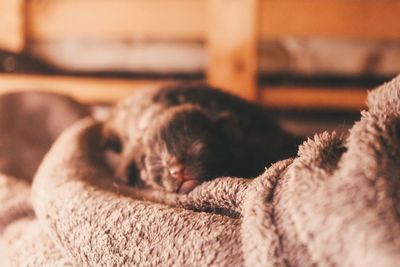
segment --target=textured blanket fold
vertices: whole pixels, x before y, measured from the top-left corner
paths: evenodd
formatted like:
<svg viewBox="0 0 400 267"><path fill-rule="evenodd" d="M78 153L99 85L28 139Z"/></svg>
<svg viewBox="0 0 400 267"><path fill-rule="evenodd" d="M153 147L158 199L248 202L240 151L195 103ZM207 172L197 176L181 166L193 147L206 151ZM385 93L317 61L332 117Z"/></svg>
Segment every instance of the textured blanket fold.
<svg viewBox="0 0 400 267"><path fill-rule="evenodd" d="M13 198L0 189L0 199L13 203L23 203L24 210L18 204L0 208L0 219L6 218L5 214L12 214L13 219L0 221L4 229L2 237L6 244L10 261L13 265L45 266L398 266L400 258L400 76L368 94L369 110L362 112L362 117L345 136L327 133L316 135L300 146L297 157L272 164L263 174L252 180L231 177L219 178L202 184L186 195L175 194L124 186L112 180L111 171L105 163L101 132L101 123L89 118L80 121L64 131L44 158L34 179L31 191L31 201L25 197L30 184L22 184L14 178L0 175L0 184L6 184L11 188L21 187Z"/></svg>

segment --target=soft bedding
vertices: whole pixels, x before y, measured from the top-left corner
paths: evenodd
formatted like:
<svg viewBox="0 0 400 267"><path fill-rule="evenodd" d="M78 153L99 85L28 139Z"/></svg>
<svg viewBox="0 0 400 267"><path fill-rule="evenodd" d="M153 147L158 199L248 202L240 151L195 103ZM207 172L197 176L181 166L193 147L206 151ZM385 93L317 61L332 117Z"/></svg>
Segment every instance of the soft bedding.
<svg viewBox="0 0 400 267"><path fill-rule="evenodd" d="M89 117L75 123L61 134L41 162L32 184L17 177L0 175L0 216L1 238L6 247L9 264L16 266L250 266L398 266L400 257L400 76L370 92L368 96L368 108L347 134L325 133L315 135L300 146L296 157L277 162L267 167L263 174L253 179L225 177L205 182L187 194L162 193L151 189L138 189L117 183L112 178L111 170L105 163L101 132L102 123Z"/></svg>

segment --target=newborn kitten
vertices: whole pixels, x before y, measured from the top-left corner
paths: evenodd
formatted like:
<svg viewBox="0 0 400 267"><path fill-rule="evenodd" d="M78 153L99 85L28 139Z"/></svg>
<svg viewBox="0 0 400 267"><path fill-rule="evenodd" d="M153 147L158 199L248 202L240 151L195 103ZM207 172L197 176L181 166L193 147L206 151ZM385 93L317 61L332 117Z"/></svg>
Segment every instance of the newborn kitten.
<svg viewBox="0 0 400 267"><path fill-rule="evenodd" d="M295 155L299 143L298 139L281 130L262 108L258 106L231 95L203 85L175 85L171 86L154 88L138 92L117 106L111 118L105 126L105 134L109 141L108 143L120 155L114 162L117 176L129 184L144 185L170 192L186 193L204 181L223 176L233 176L249 178L255 177L263 172L268 164L287 157Z"/></svg>
<svg viewBox="0 0 400 267"><path fill-rule="evenodd" d="M225 132L223 117L217 117L213 118L202 109L192 105L181 105L183 106L172 107L167 113L162 115L159 120L152 123L147 134L144 137L144 169L140 173L140 177L146 181L154 187L163 188L168 191L184 193L189 191L204 180L209 180L216 177L234 174L239 175L246 174L235 169L240 165L233 153L231 146L234 142L231 139L230 134Z"/></svg>

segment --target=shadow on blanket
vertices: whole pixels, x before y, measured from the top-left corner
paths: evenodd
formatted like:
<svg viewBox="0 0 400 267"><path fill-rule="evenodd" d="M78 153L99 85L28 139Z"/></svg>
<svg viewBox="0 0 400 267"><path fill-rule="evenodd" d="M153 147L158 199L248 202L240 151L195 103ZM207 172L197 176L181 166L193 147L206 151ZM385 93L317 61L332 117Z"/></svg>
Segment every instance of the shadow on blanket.
<svg viewBox="0 0 400 267"><path fill-rule="evenodd" d="M32 204L35 213L4 221L4 213L0 207L0 221L5 229L1 238L7 242L9 259L16 265L121 266L287 266L397 266L400 261L400 86L400 76L370 93L368 98L369 110L362 113L362 117L345 136L327 133L317 135L300 146L297 157L275 163L260 176L252 180L237 178L220 178L200 185L187 195L165 194L150 190L145 191L116 184L110 178L110 171L104 163L100 131L101 124L88 117L68 128L54 144L42 162L33 182L30 201L26 196L31 188L14 178L1 176L0 199L7 194L2 188L15 189L11 199L22 198L21 207Z"/></svg>

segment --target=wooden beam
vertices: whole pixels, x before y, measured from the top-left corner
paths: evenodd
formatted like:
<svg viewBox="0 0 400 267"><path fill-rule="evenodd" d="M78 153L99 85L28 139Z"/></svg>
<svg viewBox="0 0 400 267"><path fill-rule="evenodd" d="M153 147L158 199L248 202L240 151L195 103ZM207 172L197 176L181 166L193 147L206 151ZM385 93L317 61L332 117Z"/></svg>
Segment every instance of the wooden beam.
<svg viewBox="0 0 400 267"><path fill-rule="evenodd" d="M258 25L258 0L208 0L208 21L207 44L208 53L207 82L211 85L221 88L244 98L251 100L256 99L257 90L256 87L257 63Z"/></svg>
<svg viewBox="0 0 400 267"><path fill-rule="evenodd" d="M40 41L63 39L91 39L95 38L128 40L136 38L163 39L190 39L203 40L206 34L207 22L211 31L213 23L208 22L207 1L201 0L112 0L98 0L94 1L84 0L26 0L27 22L27 32L29 39ZM298 36L302 37L317 36L329 37L372 38L396 40L400 39L400 25L397 20L400 13L400 2L396 0L345 0L267 0L251 1L242 6L241 1L214 0L222 6L218 14L221 18L230 16L235 6L250 7L259 1L260 18L259 25L262 38L275 38L285 36ZM6 25L20 25L15 19L20 20L21 16L9 15L15 14L23 0L1 0L0 21L13 21L13 23L0 23L1 27L11 32L15 32ZM232 17L230 21L234 25L245 18L239 12L237 17Z"/></svg>
<svg viewBox="0 0 400 267"><path fill-rule="evenodd" d="M25 24L24 7L24 0L0 0L0 49L3 49L15 52L20 52L24 49L25 43L25 33L24 28Z"/></svg>
<svg viewBox="0 0 400 267"><path fill-rule="evenodd" d="M399 21L400 7L400 1L394 0L384 0L380 1L376 0L367 1L363 0L349 0L347 1L339 0L261 0L261 32L262 38L276 38L286 36L308 37L312 36L333 37L345 37L363 39L375 38L379 39L400 40L400 25Z"/></svg>
<svg viewBox="0 0 400 267"><path fill-rule="evenodd" d="M11 92L22 91L37 90L63 94L71 96L84 103L111 103L119 100L124 97L128 96L136 90L164 82L160 80L138 80L107 78L92 78L82 77L60 76L31 75L9 74L0 74L0 94Z"/></svg>
<svg viewBox="0 0 400 267"><path fill-rule="evenodd" d="M333 109L358 110L366 108L366 104L367 90L363 89L348 88L344 89L326 88L294 87L280 87L277 86L273 87L265 87L261 89L261 103L267 107L280 108L305 109Z"/></svg>
<svg viewBox="0 0 400 267"><path fill-rule="evenodd" d="M44 41L63 39L92 39L96 38L103 39L119 39L123 40L140 39L194 39L198 40L203 38L206 19L204 1L200 0L116 0L98 0L94 1L80 0L61 0L57 1L51 0L27 0L27 10L29 14L28 35L29 40Z"/></svg>
<svg viewBox="0 0 400 267"><path fill-rule="evenodd" d="M10 74L0 74L0 94L18 91L37 90L65 94L73 97L84 103L111 103L129 95L135 91L150 86L163 83L163 80L149 80L81 77L65 76L32 75ZM260 102L267 107L284 108L300 108L315 109L319 108L326 109L339 109L358 110L366 107L365 104L367 92L363 89L338 89L299 87L263 87L260 92Z"/></svg>

